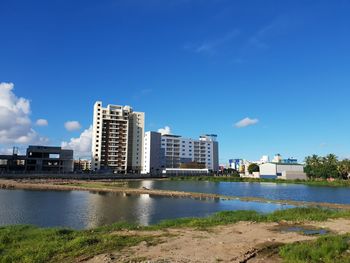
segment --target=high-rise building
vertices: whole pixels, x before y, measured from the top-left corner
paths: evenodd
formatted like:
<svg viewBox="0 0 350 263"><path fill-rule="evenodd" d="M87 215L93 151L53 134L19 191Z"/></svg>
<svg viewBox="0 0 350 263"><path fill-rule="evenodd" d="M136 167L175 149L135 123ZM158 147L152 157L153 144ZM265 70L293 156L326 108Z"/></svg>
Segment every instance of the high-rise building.
<svg viewBox="0 0 350 263"><path fill-rule="evenodd" d="M144 112L134 112L130 106L109 105L104 108L101 101L97 101L94 106L93 121L92 152L92 170L95 171L101 170L112 171L116 173L140 173L142 164L143 148L144 120Z"/></svg>
<svg viewBox="0 0 350 263"><path fill-rule="evenodd" d="M144 160L142 169L142 173L160 173L167 168L185 168L183 169L192 168L207 169L211 171L218 171L219 167L218 148L217 136L212 134L200 136L199 140L190 139L175 135L163 135L157 132L146 132L144 140Z"/></svg>

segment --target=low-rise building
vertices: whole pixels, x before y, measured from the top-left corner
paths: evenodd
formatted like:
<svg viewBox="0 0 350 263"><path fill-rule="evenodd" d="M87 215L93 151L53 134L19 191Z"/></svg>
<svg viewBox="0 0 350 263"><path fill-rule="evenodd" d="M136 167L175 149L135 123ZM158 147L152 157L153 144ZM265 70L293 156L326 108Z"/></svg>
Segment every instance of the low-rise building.
<svg viewBox="0 0 350 263"><path fill-rule="evenodd" d="M264 163L259 166L260 170L260 178L287 179L306 179L306 175L304 172L304 166L300 164L277 163L276 163Z"/></svg>
<svg viewBox="0 0 350 263"><path fill-rule="evenodd" d="M74 160L74 171L78 172L87 171L91 171L91 160L86 160L80 159L78 160Z"/></svg>
<svg viewBox="0 0 350 263"><path fill-rule="evenodd" d="M53 172L64 173L73 171L73 150L67 150L60 147L42 146L29 146L27 150L26 159L26 171L31 172Z"/></svg>
<svg viewBox="0 0 350 263"><path fill-rule="evenodd" d="M162 174L171 175L204 175L209 173L209 170L207 169L203 169L185 168L165 168L162 172Z"/></svg>
<svg viewBox="0 0 350 263"><path fill-rule="evenodd" d="M0 155L0 173L11 172L21 172L25 171L26 160L26 156L24 155L17 155L19 154L14 152L12 155Z"/></svg>

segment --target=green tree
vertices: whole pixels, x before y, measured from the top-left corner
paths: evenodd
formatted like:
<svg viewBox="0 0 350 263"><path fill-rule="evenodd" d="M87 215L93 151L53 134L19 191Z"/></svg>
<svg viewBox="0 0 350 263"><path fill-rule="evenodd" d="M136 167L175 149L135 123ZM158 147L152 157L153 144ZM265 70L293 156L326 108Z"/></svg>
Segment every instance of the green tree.
<svg viewBox="0 0 350 263"><path fill-rule="evenodd" d="M305 173L311 178L315 178L319 177L319 171L318 171L321 165L322 159L317 155L312 155L305 158L306 165L304 169Z"/></svg>
<svg viewBox="0 0 350 263"><path fill-rule="evenodd" d="M337 156L333 154L330 154L325 157L320 157L316 155L308 156L305 160L306 164L305 169L304 168L306 174L311 178L320 178L324 179L331 178L342 178L341 174L339 170L339 162Z"/></svg>
<svg viewBox="0 0 350 263"><path fill-rule="evenodd" d="M253 172L259 172L260 170L259 166L257 164L253 163L249 165L248 168L248 172L251 174L253 174Z"/></svg>
<svg viewBox="0 0 350 263"><path fill-rule="evenodd" d="M342 179L349 179L350 175L350 161L349 159L345 159L341 161L340 161L338 165L338 171Z"/></svg>

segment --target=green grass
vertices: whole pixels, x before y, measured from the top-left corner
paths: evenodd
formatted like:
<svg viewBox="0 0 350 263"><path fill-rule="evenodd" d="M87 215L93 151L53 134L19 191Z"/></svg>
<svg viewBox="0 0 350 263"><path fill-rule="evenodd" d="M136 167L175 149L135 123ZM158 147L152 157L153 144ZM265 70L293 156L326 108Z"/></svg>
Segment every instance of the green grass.
<svg viewBox="0 0 350 263"><path fill-rule="evenodd" d="M341 187L350 187L350 180L337 180L333 181L319 180L311 180L313 179L305 180L289 180L269 179L247 178L224 176L180 176L178 177L171 177L170 180L179 181L200 181L223 182L248 182L255 183L253 182L259 183L263 182L268 183L284 183L301 184L313 186L318 186Z"/></svg>
<svg viewBox="0 0 350 263"><path fill-rule="evenodd" d="M125 228L125 224L117 225L118 224L105 228L98 228L94 230L77 231L68 229L54 228L40 228L32 226L9 226L0 228L0 263L15 262L72 262L77 258L83 257L84 258L110 251L121 249L121 248L135 245L142 241L147 241L151 242L153 238L138 236L129 236L111 235L112 231Z"/></svg>
<svg viewBox="0 0 350 263"><path fill-rule="evenodd" d="M299 207L285 210L276 211L269 214L261 214L255 211L226 211L217 213L205 218L185 218L162 221L158 224L144 227L127 223L118 223L100 227L89 230L74 230L58 228L40 228L32 226L12 226L0 227L0 262L72 262L78 259L86 258L103 253L122 249L122 248L135 245L142 241L146 241L150 244L157 242L157 237L153 237L142 235L128 235L115 234L116 231L127 230L151 231L173 228L189 227L203 229L209 228L214 226L231 224L241 221L268 222L291 221L295 222L322 221L332 218L350 218L350 211L342 210L334 210L318 208Z"/></svg>
<svg viewBox="0 0 350 263"><path fill-rule="evenodd" d="M255 211L246 210L232 211L227 211L219 212L208 217L202 218L185 218L166 220L160 222L159 224L147 227L145 229L155 230L159 229L185 227L205 228L214 226L232 224L242 221L261 222L278 222L285 221L303 223L301 222L318 221L326 221L327 219L344 218L350 218L350 211L346 210L340 210L326 209L314 207L299 207L283 210L278 210L269 214L262 214Z"/></svg>
<svg viewBox="0 0 350 263"><path fill-rule="evenodd" d="M327 263L341 263L350 262L350 251L349 253L350 246L349 242L350 238L350 235L330 235L326 236L323 236L313 241L305 242L299 242L282 246L280 249L280 255L286 263L318 263L322 262Z"/></svg>

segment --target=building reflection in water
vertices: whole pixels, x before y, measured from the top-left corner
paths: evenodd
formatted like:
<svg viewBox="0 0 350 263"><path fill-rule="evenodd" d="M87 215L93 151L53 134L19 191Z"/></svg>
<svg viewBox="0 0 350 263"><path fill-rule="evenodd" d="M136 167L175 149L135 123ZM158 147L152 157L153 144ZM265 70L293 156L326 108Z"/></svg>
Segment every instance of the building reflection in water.
<svg viewBox="0 0 350 263"><path fill-rule="evenodd" d="M148 194L134 195L122 193L121 194L117 193L91 192L89 193L88 198L87 228L91 228L103 225L110 224L117 222L123 222L135 223L143 225L149 225L151 220L150 217L152 215L154 202Z"/></svg>
<svg viewBox="0 0 350 263"><path fill-rule="evenodd" d="M151 219L152 215L154 212L154 199L148 194L141 194L138 199L138 201L136 204L135 210L138 222L141 225L147 225L151 224Z"/></svg>

